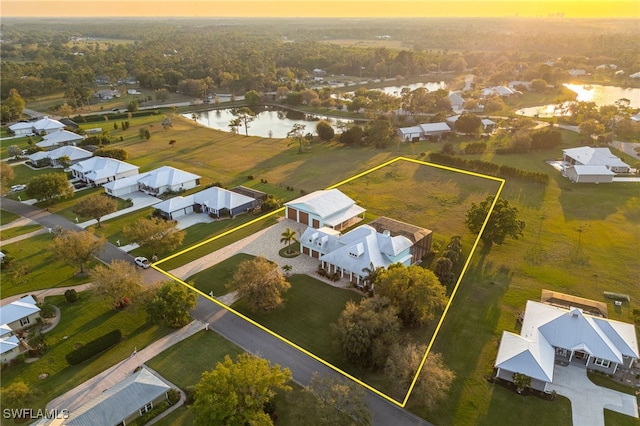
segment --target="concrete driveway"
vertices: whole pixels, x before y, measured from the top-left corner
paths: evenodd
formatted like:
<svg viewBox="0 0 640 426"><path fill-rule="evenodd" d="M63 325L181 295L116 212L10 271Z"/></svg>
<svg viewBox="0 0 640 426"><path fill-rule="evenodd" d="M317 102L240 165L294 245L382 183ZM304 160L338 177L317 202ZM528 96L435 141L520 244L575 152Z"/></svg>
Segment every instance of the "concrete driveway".
<svg viewBox="0 0 640 426"><path fill-rule="evenodd" d="M604 426L604 408L638 418L638 406L636 397L631 395L598 386L591 382L587 376L586 369L571 365L565 367L556 365L554 369L553 383L547 387L549 391L555 390L558 394L569 398L571 402L573 426Z"/></svg>

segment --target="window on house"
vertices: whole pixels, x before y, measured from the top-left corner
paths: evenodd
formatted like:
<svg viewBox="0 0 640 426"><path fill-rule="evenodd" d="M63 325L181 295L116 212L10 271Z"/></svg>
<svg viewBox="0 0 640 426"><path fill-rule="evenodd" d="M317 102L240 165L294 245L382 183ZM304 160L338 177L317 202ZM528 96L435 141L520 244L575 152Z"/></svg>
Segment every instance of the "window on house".
<svg viewBox="0 0 640 426"><path fill-rule="evenodd" d="M29 317L25 317L25 318L20 319L20 322L21 326L24 326L30 323Z"/></svg>
<svg viewBox="0 0 640 426"><path fill-rule="evenodd" d="M153 406L152 402L150 402L143 407L139 409L140 414L141 416L145 414L147 412L152 411L150 410L154 407Z"/></svg>
<svg viewBox="0 0 640 426"><path fill-rule="evenodd" d="M610 364L610 361L598 358L597 357L594 361L594 365L596 365L601 366L605 368L609 368Z"/></svg>

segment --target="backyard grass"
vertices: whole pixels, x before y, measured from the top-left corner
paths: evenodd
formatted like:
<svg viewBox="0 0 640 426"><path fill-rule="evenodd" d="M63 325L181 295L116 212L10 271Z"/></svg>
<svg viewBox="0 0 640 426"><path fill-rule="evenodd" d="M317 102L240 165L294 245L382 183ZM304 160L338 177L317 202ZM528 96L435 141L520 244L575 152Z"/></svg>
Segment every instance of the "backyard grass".
<svg viewBox="0 0 640 426"><path fill-rule="evenodd" d="M0 210L0 225L4 226L5 225L10 223L20 218L21 216L5 210Z"/></svg>
<svg viewBox="0 0 640 426"><path fill-rule="evenodd" d="M632 386L628 386L620 382L601 374L596 373L588 370L587 375L590 381L599 386L611 389L619 392L628 394L635 395L635 390Z"/></svg>
<svg viewBox="0 0 640 426"><path fill-rule="evenodd" d="M2 387L21 381L28 385L34 397L23 403L20 408L44 409L46 404L54 398L93 377L107 368L130 356L134 349L141 350L154 341L173 330L146 323L146 313L142 310L136 310L131 307L122 311L114 311L110 301L93 298L88 292L81 292L79 300L69 305L63 296L48 297L45 301L59 307L61 311L60 323L52 330L45 335L49 350L35 362L16 365L2 372ZM123 340L107 351L76 366L69 366L65 358L66 354L70 352L79 344L84 344L115 329L120 329L123 335ZM49 374L45 380L39 380L38 376L44 373Z"/></svg>
<svg viewBox="0 0 640 426"><path fill-rule="evenodd" d="M45 233L7 245L3 245L3 252L12 258L12 267L2 270L0 277L2 284L2 298L17 294L26 294L34 290L58 287L72 286L89 282L88 276L75 275L79 268L73 266L69 266L55 258L55 254L50 249L52 235ZM25 265L28 272L25 277L26 283L20 283L14 279L11 272L17 265ZM93 262L87 265L87 270L93 266Z"/></svg>
<svg viewBox="0 0 640 426"><path fill-rule="evenodd" d="M32 225L28 225L16 227L9 228L4 230L0 232L0 240L4 241L15 237L33 232L37 230L42 229L42 225L34 224Z"/></svg>

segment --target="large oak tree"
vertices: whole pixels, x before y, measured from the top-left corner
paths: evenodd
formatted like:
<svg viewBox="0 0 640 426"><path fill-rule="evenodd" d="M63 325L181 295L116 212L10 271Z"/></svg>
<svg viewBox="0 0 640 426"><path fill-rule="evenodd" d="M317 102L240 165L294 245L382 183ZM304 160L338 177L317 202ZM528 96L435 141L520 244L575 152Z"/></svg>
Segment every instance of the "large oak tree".
<svg viewBox="0 0 640 426"><path fill-rule="evenodd" d="M141 272L132 264L123 260L113 260L108 266L101 264L95 267L90 273L91 280L93 284L92 289L96 295L110 298L115 306L119 305L125 297L132 300L144 294L143 279Z"/></svg>
<svg viewBox="0 0 640 426"><path fill-rule="evenodd" d="M129 240L136 243L141 247L147 248L150 253L155 255L168 252L178 247L184 239L186 232L177 228L176 222L153 217L154 218L142 218L124 228L123 231L124 236Z"/></svg>
<svg viewBox="0 0 640 426"><path fill-rule="evenodd" d="M117 203L115 199L103 193L98 193L82 199L77 203L73 210L77 214L81 217L95 219L99 229L101 226L101 218L106 215L115 212L117 209Z"/></svg>
<svg viewBox="0 0 640 426"><path fill-rule="evenodd" d="M82 231L78 232L69 230L63 230L55 236L52 245L52 252L60 259L69 264L79 267L79 272L84 274L84 267L90 260L100 252L105 243L105 238L97 238L91 233L87 231Z"/></svg>
<svg viewBox="0 0 640 426"><path fill-rule="evenodd" d="M282 293L289 289L290 285L282 274L278 265L269 261L263 257L258 257L254 259L242 262L239 266L229 286L237 289L238 295L252 311L266 311L274 309L282 303Z"/></svg>
<svg viewBox="0 0 640 426"><path fill-rule="evenodd" d="M192 319L189 312L196 307L197 301L196 293L188 289L183 285L172 281L166 282L156 289L152 290L152 295L146 304L146 308L148 315L150 321L165 326L175 328L180 328L188 324Z"/></svg>
<svg viewBox="0 0 640 426"><path fill-rule="evenodd" d="M487 219L491 206L494 201L494 196L489 196L485 200L478 204L473 203L467 213L465 224L472 233L479 233L482 229L483 224L487 221L481 237L482 241L489 247L494 243L500 245L504 243L507 238L518 239L523 236L523 231L526 223L518 218L519 210L515 207L511 206L507 200L503 199L498 199L489 218Z"/></svg>
<svg viewBox="0 0 640 426"><path fill-rule="evenodd" d="M48 173L31 178L27 185L26 191L26 195L39 201L47 201L70 196L74 194L74 189L68 180L65 173Z"/></svg>
<svg viewBox="0 0 640 426"><path fill-rule="evenodd" d="M218 362L214 369L203 373L201 379L196 386L194 408L196 412L195 425L209 426L214 425L273 425L272 420L264 410L265 405L272 401L278 391L288 391L292 388L287 384L291 379L292 375L288 368L283 369L278 365L272 366L269 361L242 352L234 363L227 354L223 362Z"/></svg>

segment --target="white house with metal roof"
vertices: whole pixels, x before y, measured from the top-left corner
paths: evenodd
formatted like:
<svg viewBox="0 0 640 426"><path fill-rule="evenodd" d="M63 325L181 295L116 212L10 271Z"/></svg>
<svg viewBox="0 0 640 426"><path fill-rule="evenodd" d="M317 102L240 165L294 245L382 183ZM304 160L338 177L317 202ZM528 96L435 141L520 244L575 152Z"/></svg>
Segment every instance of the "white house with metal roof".
<svg viewBox="0 0 640 426"><path fill-rule="evenodd" d="M42 140L35 145L46 150L50 150L55 149L61 146L70 145L75 145L85 139L85 137L81 135L65 130L61 130L44 136Z"/></svg>
<svg viewBox="0 0 640 426"><path fill-rule="evenodd" d="M640 358L634 325L584 313L581 308L573 307L569 309L533 301L528 301L525 309L520 335L504 331L495 364L496 376L512 382L514 373L524 374L532 378L531 387L543 391L547 390L547 385L553 382L553 371L556 364L571 364L612 374L619 368L629 368Z"/></svg>
<svg viewBox="0 0 640 426"><path fill-rule="evenodd" d="M42 118L34 121L24 122L18 122L8 127L14 135L27 135L31 133L40 135L43 134L50 134L64 129L65 125L46 116Z"/></svg>
<svg viewBox="0 0 640 426"><path fill-rule="evenodd" d="M101 394L77 408L69 411L68 418L59 423L55 422L51 424L59 424L67 426L104 425L125 425L149 411L159 403L168 399L168 392L171 388L170 386L143 366L138 372L132 374L125 379L108 389L104 390Z"/></svg>
<svg viewBox="0 0 640 426"><path fill-rule="evenodd" d="M365 209L357 205L353 200L337 189L332 189L328 190L319 190L289 202L285 203L286 213L287 218L316 229L326 227L338 230L344 229L360 221L364 217Z"/></svg>
<svg viewBox="0 0 640 426"><path fill-rule="evenodd" d="M35 299L31 296L26 296L7 305L0 307L0 324L5 325L14 332L19 331L31 325L35 324L40 316L40 309L37 305Z"/></svg>
<svg viewBox="0 0 640 426"><path fill-rule="evenodd" d="M440 122L436 123L425 123L414 126L401 128L397 129L396 134L404 141L408 141L430 139L439 139L448 134L452 133L451 127L444 122Z"/></svg>
<svg viewBox="0 0 640 426"><path fill-rule="evenodd" d="M345 278L359 286L363 286L367 274L363 271L367 268L386 268L393 263L401 263L407 266L411 265L413 257L410 250L413 243L407 238L399 235L393 237L388 231L378 232L370 225L362 225L342 235L330 228L315 229L311 227L307 228L300 238L301 249L303 253L319 259L322 268L329 274L337 273L341 278Z"/></svg>
<svg viewBox="0 0 640 426"><path fill-rule="evenodd" d="M77 163L70 167L74 178L79 179L91 185L96 186L112 181L124 178L130 176L137 175L139 167L116 159L101 157L94 157Z"/></svg>
<svg viewBox="0 0 640 426"><path fill-rule="evenodd" d="M609 183L613 182L613 177L618 173L625 173L629 172L629 165L625 163L618 157L612 154L609 148L602 147L598 148L594 148L587 146L582 147L572 148L563 150L563 155L562 170L563 176L569 178L572 182L581 183Z"/></svg>
<svg viewBox="0 0 640 426"><path fill-rule="evenodd" d="M74 146L62 146L50 151L40 151L28 156L29 161L35 164L39 163L46 159L52 167L61 167L60 158L67 157L71 165L92 157L94 153Z"/></svg>
<svg viewBox="0 0 640 426"><path fill-rule="evenodd" d="M166 192L182 192L194 188L200 184L200 176L178 169L168 166L164 166L153 170L146 174L138 180L139 190L155 196L160 195Z"/></svg>

